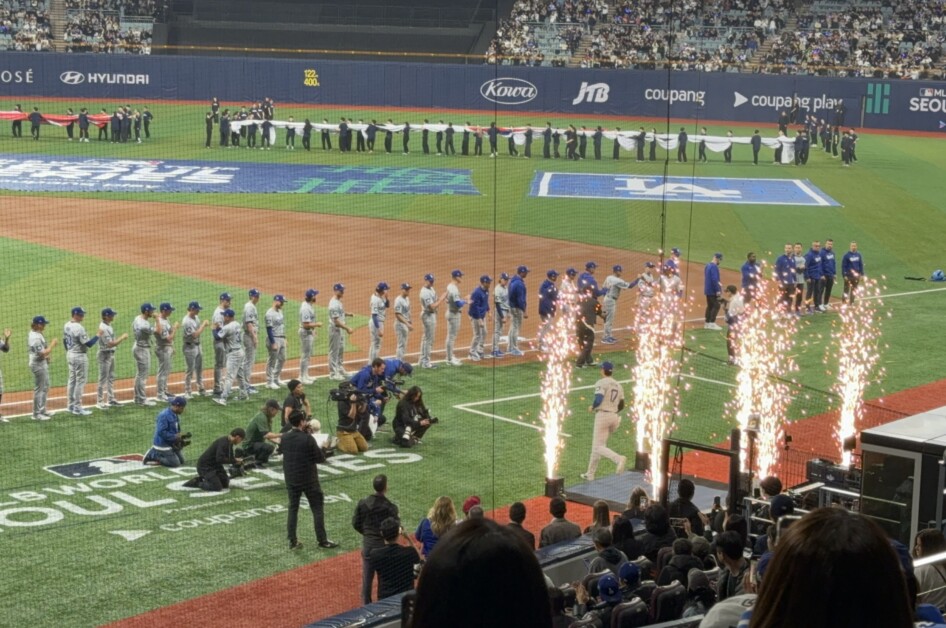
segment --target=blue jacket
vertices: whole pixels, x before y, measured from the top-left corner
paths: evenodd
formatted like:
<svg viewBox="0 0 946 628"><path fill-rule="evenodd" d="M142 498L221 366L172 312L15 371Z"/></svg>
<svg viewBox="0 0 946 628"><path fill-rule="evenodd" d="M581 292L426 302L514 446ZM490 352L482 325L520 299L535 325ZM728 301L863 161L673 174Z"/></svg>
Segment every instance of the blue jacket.
<svg viewBox="0 0 946 628"><path fill-rule="evenodd" d="M170 447L177 441L177 436L180 432L180 420L178 415L173 412L169 405L157 415L156 422L156 426L153 441L153 445L157 447Z"/></svg>
<svg viewBox="0 0 946 628"><path fill-rule="evenodd" d="M470 318L478 320L484 319L489 309L489 292L479 285L472 293L468 311Z"/></svg>
<svg viewBox="0 0 946 628"><path fill-rule="evenodd" d="M848 251L842 258L842 273L846 278L856 274L859 277L864 275L864 266L862 257L859 251L855 252Z"/></svg>
<svg viewBox="0 0 946 628"><path fill-rule="evenodd" d="M824 277L823 266L823 256L821 252L810 249L805 256L806 262L805 279L819 280Z"/></svg>
<svg viewBox="0 0 946 628"><path fill-rule="evenodd" d="M704 295L708 296L720 294L722 290L720 280L719 266L714 262L709 262L704 269Z"/></svg>
<svg viewBox="0 0 946 628"><path fill-rule="evenodd" d="M794 286L795 282L796 266L793 255L782 255L776 260L775 269L776 278L779 283L785 286Z"/></svg>
<svg viewBox="0 0 946 628"><path fill-rule="evenodd" d="M742 280L741 284L743 289L747 289L753 287L758 283L759 275L759 268L756 264L746 261L741 268Z"/></svg>
<svg viewBox="0 0 946 628"><path fill-rule="evenodd" d="M512 277L508 285L508 297L510 308L525 310L527 305L526 300L526 288L523 280L518 274Z"/></svg>
<svg viewBox="0 0 946 628"><path fill-rule="evenodd" d="M556 304L558 296L558 291L554 282L547 278L541 285L539 299L539 313L540 317L553 316L556 310Z"/></svg>
<svg viewBox="0 0 946 628"><path fill-rule="evenodd" d="M398 372L404 362L398 359L393 358L385 360L385 370L383 374L383 379L392 379L401 374Z"/></svg>
<svg viewBox="0 0 946 628"><path fill-rule="evenodd" d="M822 250L822 259L823 261L822 268L824 276L829 277L835 277L837 273L836 260L834 249L830 250Z"/></svg>
<svg viewBox="0 0 946 628"><path fill-rule="evenodd" d="M367 395L371 395L375 394L375 389L383 383L383 376L375 375L372 371L372 366L369 364L361 368L350 380L351 384L359 391Z"/></svg>
<svg viewBox="0 0 946 628"><path fill-rule="evenodd" d="M586 271L579 276L578 283L578 288L581 293L590 285L593 289L593 294L596 296L604 296L605 291L599 289L597 281L592 274Z"/></svg>

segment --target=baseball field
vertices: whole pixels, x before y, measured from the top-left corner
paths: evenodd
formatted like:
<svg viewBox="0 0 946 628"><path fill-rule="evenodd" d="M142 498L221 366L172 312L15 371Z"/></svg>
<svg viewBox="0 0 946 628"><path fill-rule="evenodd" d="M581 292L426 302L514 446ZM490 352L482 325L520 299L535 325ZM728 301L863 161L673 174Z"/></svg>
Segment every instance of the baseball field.
<svg viewBox="0 0 946 628"><path fill-rule="evenodd" d="M5 453L0 458L0 542L7 568L0 580L0 625L181 625L181 616L208 626L301 624L358 605L360 538L349 524L355 502L370 492L371 477L385 472L406 528L413 528L440 494L459 502L476 493L488 511L542 495L545 472L539 420L539 384L544 366L535 350L523 357L416 370L411 378L441 421L414 450L395 448L382 432L365 455L337 455L321 468L328 533L341 547L328 551L316 548L307 511L300 515L305 550L291 553L285 538L286 494L279 465L252 472L221 495L183 488L194 469L169 470L140 465L151 440L157 408L94 409L94 365L86 392L87 418L59 412L48 422L31 421L32 376L27 365L26 338L33 315L49 318L46 338L56 338L77 304L89 311L85 328L94 330L102 307L117 310L115 329L127 333L142 302L171 302L179 321L189 300L201 301L207 315L225 290L241 308L250 287L262 291L261 314L277 294L285 294L289 358L282 379L298 375L297 308L306 288L318 288L317 317L324 322L333 283L345 283L345 308L356 316L346 355L350 372L366 362L370 295L377 282L412 283L415 322L420 318L416 292L429 272L443 291L452 269L463 269L465 292L474 289L477 278L529 266L527 338L537 331L537 291L546 272L597 261L599 282L618 263L632 276L673 246L683 250L682 275L693 301L687 319L702 320L703 265L721 251L724 283L738 283L738 270L750 250L771 265L786 242L833 239L840 254L856 239L868 274L884 285L882 355L885 377L872 381L865 397L893 414L942 405L938 382L946 377L939 331L946 294L943 284L915 281L946 265L941 240L946 230L946 155L941 138L861 133L855 165L847 168L814 147L807 166L773 165L769 149L755 167L748 146L735 147L733 164L711 151L708 162L679 164L661 148L657 161L639 163L625 150L615 162L608 140L601 158L572 161L543 159L539 138L530 159L509 157L503 137L498 157L423 155L418 130L406 156L396 135L393 154L383 153L381 135L374 153L324 151L315 132L312 151L285 149L282 132L270 151L204 145L205 103L129 103L152 110L151 139L126 143L67 141L65 129L44 124L38 142L0 128L0 328L11 328L10 351L1 356ZM725 408L736 373L727 365L724 335L694 322L685 335L689 351L675 436L712 444L723 441L733 423ZM836 314L803 317L793 350L798 388L789 412L830 452L836 338ZM277 105L276 119L394 119L420 123L428 117L478 125L545 125L546 118L472 112L339 110ZM188 403L181 425L195 436L184 454L191 464L213 440L250 420L267 394L223 408L202 397ZM572 484L587 465L593 420L587 409L597 370L576 371L560 473ZM595 174L650 183L664 176L699 178L683 191L609 199L590 183ZM629 380L635 360L631 325L636 299L627 293L619 303L617 345L599 345L596 356L616 362L618 380ZM326 333L317 334L314 384L306 387L315 414L330 431L335 419L326 366ZM580 125L697 132L694 122L550 117L553 126ZM52 353L50 409L65 409L66 358L60 346ZM781 195L784 180L796 180L838 203L804 205ZM129 343L118 350L119 400L130 401L134 363ZM572 197L541 196L535 183L547 173L571 175ZM52 113L127 104L38 100L18 103ZM610 446L626 456L634 453L634 426L626 418ZM301 578L315 594L285 608L285 587ZM751 135L753 127L709 125L709 134ZM184 362L178 345L170 391L180 393ZM745 201L728 201L713 190L753 189ZM420 340L419 324L410 337L408 359L415 362ZM470 344L470 320L464 316L458 347ZM446 324L441 318L435 346L442 361ZM394 337L389 330L381 354L394 355ZM547 516L537 508L528 517L537 529ZM254 381L261 385L265 356L261 351ZM225 592L242 584L239 602ZM0 110L10 111L15 102L0 99Z"/></svg>

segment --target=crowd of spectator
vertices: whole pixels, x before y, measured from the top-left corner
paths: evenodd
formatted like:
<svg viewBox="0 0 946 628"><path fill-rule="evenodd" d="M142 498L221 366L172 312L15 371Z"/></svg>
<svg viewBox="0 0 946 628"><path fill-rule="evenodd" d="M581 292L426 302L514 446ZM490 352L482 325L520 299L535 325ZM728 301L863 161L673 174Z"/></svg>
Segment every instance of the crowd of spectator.
<svg viewBox="0 0 946 628"><path fill-rule="evenodd" d="M68 22L64 34L64 39L67 52L88 52L150 54L151 40L151 28L123 26L121 18L118 14L94 10L82 10L75 13L70 13L67 18Z"/></svg>
<svg viewBox="0 0 946 628"><path fill-rule="evenodd" d="M68 10L76 11L111 12L120 13L125 16L145 16L150 17L154 15L157 8L155 0L65 0L65 4Z"/></svg>
<svg viewBox="0 0 946 628"><path fill-rule="evenodd" d="M33 51L47 51L51 49L50 38L51 31L48 13L48 7L45 0L0 0L0 50Z"/></svg>
<svg viewBox="0 0 946 628"><path fill-rule="evenodd" d="M510 18L502 20L486 54L487 62L511 65L542 66L550 53L550 65L563 67L576 51L583 34L592 32L598 23L608 19L609 5L602 0L516 0ZM546 30L551 41L550 48L542 49L537 30Z"/></svg>

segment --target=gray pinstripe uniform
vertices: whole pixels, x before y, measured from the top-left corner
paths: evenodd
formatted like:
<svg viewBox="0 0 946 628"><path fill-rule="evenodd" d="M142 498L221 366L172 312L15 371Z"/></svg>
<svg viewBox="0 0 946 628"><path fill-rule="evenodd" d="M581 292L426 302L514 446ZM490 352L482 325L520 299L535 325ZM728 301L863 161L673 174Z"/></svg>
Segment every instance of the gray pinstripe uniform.
<svg viewBox="0 0 946 628"><path fill-rule="evenodd" d="M219 394L221 390L223 371L225 367L226 359L226 353L223 347L223 343L215 338L213 343L214 347L214 359L213 394ZM218 305L213 312L211 320L213 326L221 327L224 325L223 312L228 306Z"/></svg>
<svg viewBox="0 0 946 628"><path fill-rule="evenodd" d="M329 301L328 312L330 320L329 333L329 376L338 379L344 379L347 374L344 368L344 356L345 340L343 335L345 332L344 328L336 326L336 321L343 325L346 323L346 315L342 301L335 296Z"/></svg>
<svg viewBox="0 0 946 628"><path fill-rule="evenodd" d="M41 355L47 348L46 338L40 331L31 330L28 336L29 365L34 377L33 400L33 418L45 413L49 386L49 367L48 358Z"/></svg>
<svg viewBox="0 0 946 628"><path fill-rule="evenodd" d="M397 320L394 326L397 340L396 359L403 361L406 352L408 337L410 330L407 324ZM396 316L399 315L408 323L412 323L410 299L400 294L394 301L394 311Z"/></svg>
<svg viewBox="0 0 946 628"><path fill-rule="evenodd" d="M146 383L150 372L151 360L151 338L154 333L154 329L148 319L140 315L135 317L132 329L135 342L132 353L136 363L136 374L134 386L134 400L136 404L144 404L147 399L146 390Z"/></svg>
<svg viewBox="0 0 946 628"><path fill-rule="evenodd" d="M603 299L604 329L604 338L608 339L612 338L613 324L616 312L616 303L622 290L630 288L630 283L612 274L605 279L601 287L607 291Z"/></svg>
<svg viewBox="0 0 946 628"><path fill-rule="evenodd" d="M159 316L161 329L155 333L155 352L158 362L157 385L157 397L162 400L166 400L168 395L167 386L172 364L172 357L174 352L173 343L173 329L170 319Z"/></svg>
<svg viewBox="0 0 946 628"><path fill-rule="evenodd" d="M304 301L300 304L299 317L299 332L301 354L300 357L300 378L309 378L309 366L315 339L315 327L307 328L303 324L308 323L314 325L316 321L316 317L315 310L311 303Z"/></svg>
<svg viewBox="0 0 946 628"><path fill-rule="evenodd" d="M243 345L243 328L239 322L232 320L221 328L218 332L218 336L222 343L227 356L226 365L226 371L224 376L220 398L225 401L230 394L234 381L241 392L241 397L246 395L247 384L243 376L243 368L245 355Z"/></svg>
<svg viewBox="0 0 946 628"><path fill-rule="evenodd" d="M372 321L370 325L370 335L371 341L368 359L369 363L379 356L381 350L382 336L388 304L387 298L381 297L377 292L371 295L370 304L370 312L372 317ZM375 325L375 318L377 321L377 328Z"/></svg>
<svg viewBox="0 0 946 628"><path fill-rule="evenodd" d="M504 323L510 316L510 310L508 298L508 288L498 281L493 290L495 310L494 328L492 348L494 352L500 351L500 339Z"/></svg>
<svg viewBox="0 0 946 628"><path fill-rule="evenodd" d="M203 369L202 350L200 336L195 335L200 326L201 322L198 315L193 316L189 313L183 320L181 326L183 333L183 350L186 366L186 372L184 382L184 395L192 393L191 380L195 381L199 393L203 395L204 389L202 373Z"/></svg>
<svg viewBox="0 0 946 628"><path fill-rule="evenodd" d="M260 328L258 311L256 305L250 300L244 305L242 321L244 354L243 377L248 387L252 387L252 376L257 354L259 334ZM256 333L256 341L250 329L251 324Z"/></svg>
<svg viewBox="0 0 946 628"><path fill-rule="evenodd" d="M274 307L270 307L265 314L265 324L267 328L272 328L273 338L273 343L276 347L268 346L267 376L267 383L279 385L279 381L281 373L286 357L286 339L284 319L284 315L281 309L279 311Z"/></svg>
<svg viewBox="0 0 946 628"><path fill-rule="evenodd" d="M460 297L459 287L457 283L452 282L446 287L447 297L446 301L448 306L445 316L448 327L446 342L446 359L448 363L454 360L454 349L461 322L461 311L462 307L459 305Z"/></svg>
<svg viewBox="0 0 946 628"><path fill-rule="evenodd" d="M430 309L437 301L437 294L433 287L424 286L420 292L420 300L422 309L422 313L421 317L424 329L424 332L421 345L420 362L421 366L430 366L431 362L431 354L433 346L437 323L436 312Z"/></svg>
<svg viewBox="0 0 946 628"><path fill-rule="evenodd" d="M115 347L110 346L115 339L115 334L113 326L103 321L99 323L99 329L102 333L97 356L99 374L97 392L97 403L106 404L115 400L114 390L115 372L114 363Z"/></svg>
<svg viewBox="0 0 946 628"><path fill-rule="evenodd" d="M64 342L67 352L66 357L68 369L67 390L67 404L70 409L81 408L84 388L88 378L88 347L84 344L89 341L89 337L83 325L76 321L70 321L64 325Z"/></svg>

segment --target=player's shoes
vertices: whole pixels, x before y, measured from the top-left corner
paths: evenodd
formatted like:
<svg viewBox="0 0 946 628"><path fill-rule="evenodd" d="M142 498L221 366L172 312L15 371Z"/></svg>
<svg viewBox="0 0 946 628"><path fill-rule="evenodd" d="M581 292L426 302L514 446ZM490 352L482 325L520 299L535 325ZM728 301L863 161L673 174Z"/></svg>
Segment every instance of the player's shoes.
<svg viewBox="0 0 946 628"><path fill-rule="evenodd" d="M477 353L472 353L472 351L469 355L469 360L474 361L481 361L482 357Z"/></svg>
<svg viewBox="0 0 946 628"><path fill-rule="evenodd" d="M425 364L421 364L422 368L430 369L434 369L438 367L434 364L428 363Z"/></svg>
<svg viewBox="0 0 946 628"><path fill-rule="evenodd" d="M505 353L499 350L494 350L489 355L493 358L500 359L504 357Z"/></svg>
<svg viewBox="0 0 946 628"><path fill-rule="evenodd" d="M227 406L227 402L226 398L220 397L216 398L215 397L212 401L217 404L223 406Z"/></svg>
<svg viewBox="0 0 946 628"><path fill-rule="evenodd" d="M612 337L606 337L601 340L601 343L606 344L616 344L618 340Z"/></svg>
<svg viewBox="0 0 946 628"><path fill-rule="evenodd" d="M311 384L315 383L315 379L309 376L307 376L299 379L302 384Z"/></svg>
<svg viewBox="0 0 946 628"><path fill-rule="evenodd" d="M507 351L508 355L517 357L519 356L523 356L524 354L521 350L514 348Z"/></svg>
<svg viewBox="0 0 946 628"><path fill-rule="evenodd" d="M96 407L101 410L105 410L109 409L109 404L100 402L96 404Z"/></svg>
<svg viewBox="0 0 946 628"><path fill-rule="evenodd" d="M280 386L275 383L271 382L266 385L267 389L275 390L279 390Z"/></svg>
<svg viewBox="0 0 946 628"><path fill-rule="evenodd" d="M70 410L72 415L79 416L91 416L92 412L83 408L79 407L75 407Z"/></svg>
<svg viewBox="0 0 946 628"><path fill-rule="evenodd" d="M463 364L462 361L456 358L450 359L447 363L453 366L460 366Z"/></svg>
<svg viewBox="0 0 946 628"><path fill-rule="evenodd" d="M51 419L51 416L50 416L46 414L40 413L32 416L32 419L38 421L47 421Z"/></svg>
<svg viewBox="0 0 946 628"><path fill-rule="evenodd" d="M0 422L7 423L9 422L9 419L8 419L2 415L0 415Z"/></svg>
<svg viewBox="0 0 946 628"><path fill-rule="evenodd" d="M118 401L113 399L113 400L110 401L108 405L112 407L117 407L121 405Z"/></svg>
<svg viewBox="0 0 946 628"><path fill-rule="evenodd" d="M624 472L626 465L626 457L622 456L616 467L615 474L620 474Z"/></svg>
<svg viewBox="0 0 946 628"><path fill-rule="evenodd" d="M249 386L246 390L246 392L250 395L254 395L259 393L258 389L253 386Z"/></svg>
<svg viewBox="0 0 946 628"><path fill-rule="evenodd" d="M595 480L594 475L589 473L580 473L580 478L584 480L590 482Z"/></svg>
<svg viewBox="0 0 946 628"><path fill-rule="evenodd" d="M156 400L160 402L168 402L168 397L164 394L160 394L156 396Z"/></svg>

